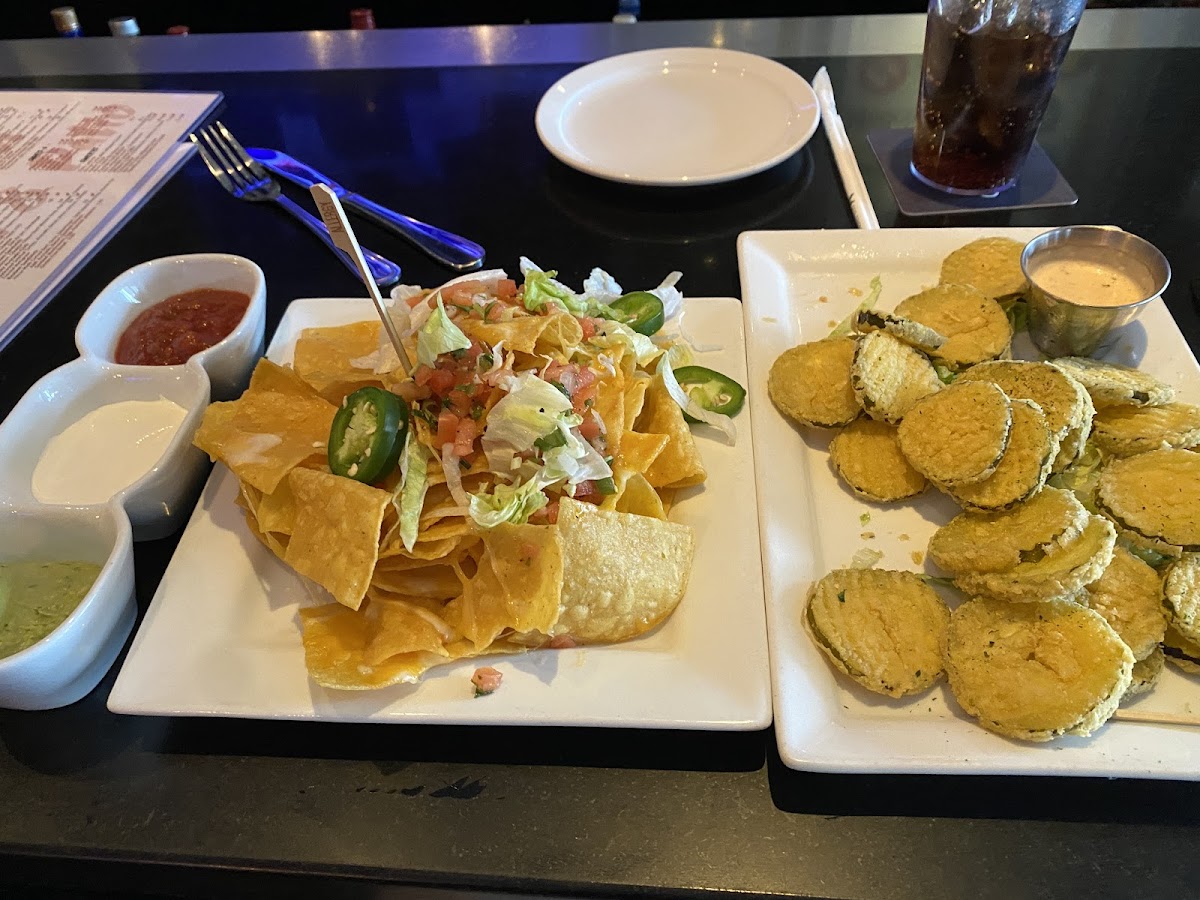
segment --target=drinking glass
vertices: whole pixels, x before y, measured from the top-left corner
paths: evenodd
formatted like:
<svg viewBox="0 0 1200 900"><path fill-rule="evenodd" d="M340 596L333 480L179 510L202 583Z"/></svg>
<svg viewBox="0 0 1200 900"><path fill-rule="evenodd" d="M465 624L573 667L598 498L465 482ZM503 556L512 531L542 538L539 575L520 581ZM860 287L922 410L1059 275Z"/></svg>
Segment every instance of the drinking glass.
<svg viewBox="0 0 1200 900"><path fill-rule="evenodd" d="M1054 89L1058 74L1087 0L930 0L928 14L911 165L914 176L928 185L955 194L993 196L1014 184L1027 156Z"/></svg>

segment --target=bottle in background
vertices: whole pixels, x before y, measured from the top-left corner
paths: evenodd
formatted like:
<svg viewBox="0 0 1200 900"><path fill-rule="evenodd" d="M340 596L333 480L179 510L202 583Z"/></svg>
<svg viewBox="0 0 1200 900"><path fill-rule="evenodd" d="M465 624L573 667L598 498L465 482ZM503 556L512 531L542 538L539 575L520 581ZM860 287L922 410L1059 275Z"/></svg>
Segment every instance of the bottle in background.
<svg viewBox="0 0 1200 900"><path fill-rule="evenodd" d="M82 37L83 33L74 8L67 6L51 9L51 16L54 26L59 36L64 37Z"/></svg>
<svg viewBox="0 0 1200 900"><path fill-rule="evenodd" d="M611 21L616 24L633 24L637 23L640 12L640 0L618 0L617 11Z"/></svg>
<svg viewBox="0 0 1200 900"><path fill-rule="evenodd" d="M191 33L188 25L173 25L166 29L165 34L170 35L187 35Z"/></svg>
<svg viewBox="0 0 1200 900"><path fill-rule="evenodd" d="M350 27L354 30L374 30L376 26L372 8L356 8L350 10Z"/></svg>
<svg viewBox="0 0 1200 900"><path fill-rule="evenodd" d="M142 33L135 17L129 16L111 18L108 21L110 32L113 36L138 36Z"/></svg>

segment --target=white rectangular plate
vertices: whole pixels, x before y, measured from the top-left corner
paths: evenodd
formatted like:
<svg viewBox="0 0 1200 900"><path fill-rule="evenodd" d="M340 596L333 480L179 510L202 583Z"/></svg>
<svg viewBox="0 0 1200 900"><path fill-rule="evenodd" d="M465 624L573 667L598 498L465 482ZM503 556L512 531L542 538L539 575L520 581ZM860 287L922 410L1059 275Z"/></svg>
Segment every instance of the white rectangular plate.
<svg viewBox="0 0 1200 900"><path fill-rule="evenodd" d="M504 675L502 688L488 698L474 699L470 677L480 660L464 660L428 671L421 683L365 692L330 691L313 684L306 675L297 611L311 602L300 579L251 535L235 502L237 481L223 465L217 465L159 586L108 700L109 709L119 713L368 722L642 727L753 730L770 725L771 709L750 416L741 414L737 444L731 447L703 425L694 429L709 476L705 486L681 494L670 518L694 526L698 543L688 591L673 616L648 635L622 644L487 658ZM723 344L723 350L699 355L697 360L746 383L741 307L735 299L687 299L687 326L697 342ZM293 302L284 316L267 355L277 362L288 362L296 339L303 328L341 324L374 317L368 300L308 299Z"/></svg>
<svg viewBox="0 0 1200 900"><path fill-rule="evenodd" d="M855 552L868 546L884 553L880 567L921 571L930 534L959 511L954 503L934 490L911 502L888 506L861 501L840 483L827 461L831 431L793 428L773 407L766 392L771 362L788 347L823 337L859 303L874 275L881 275L883 289L878 308L885 310L938 279L940 262L950 251L981 236L1004 235L1024 242L1045 229L958 229L744 232L738 242L750 376L749 396L755 431L760 515L777 738L782 760L797 769L841 772L1043 774L1200 779L1200 729L1112 721L1091 738L1068 737L1049 744L1023 744L980 729L956 704L944 682L927 693L902 702L868 692L834 671L803 629L803 612L809 586L830 570L849 565ZM1120 336L1107 358L1140 366L1173 384L1183 399L1200 401L1200 368L1161 299L1156 301ZM1134 706L1140 711L1200 712L1200 683L1168 665L1159 686ZM1015 356L1034 357L1026 336L1014 346Z"/></svg>

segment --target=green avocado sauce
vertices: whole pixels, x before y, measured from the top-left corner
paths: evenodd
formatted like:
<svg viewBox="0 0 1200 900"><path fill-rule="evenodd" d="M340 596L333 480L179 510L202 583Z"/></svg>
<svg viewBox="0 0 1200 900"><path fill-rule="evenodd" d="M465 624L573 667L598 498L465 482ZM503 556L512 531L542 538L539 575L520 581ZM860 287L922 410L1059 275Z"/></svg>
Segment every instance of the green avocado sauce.
<svg viewBox="0 0 1200 900"><path fill-rule="evenodd" d="M71 614L91 588L102 567L93 563L72 561L57 562L16 562L0 564L0 658L10 656L36 643L55 629Z"/></svg>

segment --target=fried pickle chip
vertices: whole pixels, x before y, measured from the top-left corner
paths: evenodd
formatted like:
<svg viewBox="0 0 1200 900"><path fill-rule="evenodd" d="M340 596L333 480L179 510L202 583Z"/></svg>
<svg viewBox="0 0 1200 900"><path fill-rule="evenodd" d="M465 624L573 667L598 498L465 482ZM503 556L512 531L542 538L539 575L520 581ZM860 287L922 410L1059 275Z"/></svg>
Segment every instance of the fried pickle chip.
<svg viewBox="0 0 1200 900"><path fill-rule="evenodd" d="M942 284L964 284L972 286L993 300L1002 301L1018 298L1024 294L1027 288L1027 280L1021 267L1021 256L1025 245L1008 238L991 237L976 240L952 252L943 260L940 280Z"/></svg>
<svg viewBox="0 0 1200 900"><path fill-rule="evenodd" d="M581 643L613 642L626 640L650 630L670 615L682 598L688 583L695 546L695 536L692 527L637 515L608 511L563 497L556 526L562 537L563 559L562 590L557 619L550 630L551 636L566 635Z"/></svg>
<svg viewBox="0 0 1200 900"><path fill-rule="evenodd" d="M857 314L854 325L857 332L864 334L880 331L887 333L908 345L929 354L941 347L947 341L946 337L935 330L914 320L897 315L872 309L862 310Z"/></svg>
<svg viewBox="0 0 1200 900"><path fill-rule="evenodd" d="M1185 553L1167 569L1163 584L1162 594L1171 626L1186 639L1200 644L1200 553Z"/></svg>
<svg viewBox="0 0 1200 900"><path fill-rule="evenodd" d="M1161 646L1155 646L1149 655L1135 663L1132 670L1131 683L1122 698L1122 702L1127 699L1149 692L1157 685L1163 671L1166 657Z"/></svg>
<svg viewBox="0 0 1200 900"><path fill-rule="evenodd" d="M1012 326L1001 305L971 286L959 284L942 284L903 300L895 309L896 314L916 321L946 336L946 341L930 355L951 368L958 369L996 358L1007 352L1012 338Z"/></svg>
<svg viewBox="0 0 1200 900"><path fill-rule="evenodd" d="M504 631L549 633L558 616L563 583L565 550L560 529L550 526L505 523L485 531L482 538L484 549L474 576L464 582L462 595L448 603L445 612L446 621L469 640L480 651L486 649Z"/></svg>
<svg viewBox="0 0 1200 900"><path fill-rule="evenodd" d="M840 431L830 443L830 460L835 470L852 490L869 500L880 502L894 502L915 496L925 490L928 483L924 476L913 468L900 449L895 427L869 418L859 418Z"/></svg>
<svg viewBox="0 0 1200 900"><path fill-rule="evenodd" d="M1122 526L1143 536L1188 549L1200 550L1200 454L1186 450L1164 449L1108 461L1102 469L1097 488L1096 501L1103 511Z"/></svg>
<svg viewBox="0 0 1200 900"><path fill-rule="evenodd" d="M1067 372L1085 387L1097 410L1115 406L1155 406L1170 402L1174 396L1173 387L1140 370L1084 357L1064 357L1053 360L1053 364Z"/></svg>
<svg viewBox="0 0 1200 900"><path fill-rule="evenodd" d="M341 476L305 469L294 469L288 476L289 486L294 496L296 509L293 531L283 560L296 571L323 586L341 604L353 610L361 605L379 556L379 536L385 508L391 501L389 493Z"/></svg>
<svg viewBox="0 0 1200 900"><path fill-rule="evenodd" d="M1172 627L1168 626L1164 638L1163 651L1167 660L1185 673L1193 675L1200 675L1200 644L1185 637Z"/></svg>
<svg viewBox="0 0 1200 900"><path fill-rule="evenodd" d="M1189 449L1200 445L1200 406L1173 402L1157 406L1139 407L1127 406L1106 408L1095 416L1093 441L1104 452L1113 456L1129 456L1153 450L1170 448Z"/></svg>
<svg viewBox="0 0 1200 900"><path fill-rule="evenodd" d="M963 513L936 531L929 544L929 557L942 569L952 574L1001 572L1013 569L1023 562L1035 560L1075 541L1089 521L1089 513L1070 491L1047 486L1031 498L1005 511L985 514Z"/></svg>
<svg viewBox="0 0 1200 900"><path fill-rule="evenodd" d="M1007 571L982 573L966 573L956 577L955 582L964 593L1015 602L1037 602L1073 594L1100 577L1111 561L1117 536L1111 522L1100 516L1092 516L1077 538L1064 546L1053 547L1041 558L1024 561Z"/></svg>
<svg viewBox="0 0 1200 900"><path fill-rule="evenodd" d="M1023 361L1001 360L979 364L960 374L959 380L989 382L999 386L1011 399L1029 399L1039 405L1056 440L1063 440L1070 429L1081 421L1085 410L1086 397L1081 385L1063 372L1046 363Z"/></svg>
<svg viewBox="0 0 1200 900"><path fill-rule="evenodd" d="M947 488L947 492L966 510L987 511L1006 509L1034 495L1045 485L1059 448L1039 406L1032 401L1015 398L1012 402L1012 425L1008 445L1000 462L993 474L979 482Z"/></svg>
<svg viewBox="0 0 1200 900"><path fill-rule="evenodd" d="M921 692L932 686L943 675L942 650L950 615L942 599L914 573L871 569L847 569L830 572L813 587L805 619L813 638L835 667L871 691L895 697Z"/></svg>
<svg viewBox="0 0 1200 900"><path fill-rule="evenodd" d="M852 337L837 337L799 345L784 352L773 362L768 379L768 390L771 400L779 411L797 424L830 427L842 426L857 418L861 410L851 382L851 371L857 340Z"/></svg>
<svg viewBox="0 0 1200 900"><path fill-rule="evenodd" d="M192 442L214 459L221 461L233 471L237 478L267 493L272 493L288 473L311 455L324 452L336 407L320 397L247 390L238 400L210 404Z"/></svg>
<svg viewBox="0 0 1200 900"><path fill-rule="evenodd" d="M638 419L639 432L668 435L669 441L645 472L646 478L654 487L679 488L703 483L707 476L696 444L680 407L671 397L661 377L656 374L647 390L643 409Z"/></svg>
<svg viewBox="0 0 1200 900"><path fill-rule="evenodd" d="M1149 656L1163 639L1166 623L1162 602L1163 582L1158 572L1124 548L1116 546L1112 560L1099 579L1087 586L1090 607L1101 614L1129 647L1136 660L1142 660Z"/></svg>
<svg viewBox="0 0 1200 900"><path fill-rule="evenodd" d="M1083 456L1093 429L1093 422L1096 411L1089 394L1084 390L1081 394L1085 401L1083 412L1078 423L1070 428L1060 442L1059 451L1052 465L1052 472L1062 472L1079 461Z"/></svg>
<svg viewBox="0 0 1200 900"><path fill-rule="evenodd" d="M897 429L900 447L914 468L939 485L953 486L981 481L996 471L1007 447L1012 421L1011 404L1004 392L994 385L984 382L956 383L915 403Z"/></svg>
<svg viewBox="0 0 1200 900"><path fill-rule="evenodd" d="M898 423L917 401L941 389L943 385L931 363L924 355L886 332L875 331L861 338L855 351L851 371L851 383L858 402L871 418L893 424Z"/></svg>
<svg viewBox="0 0 1200 900"><path fill-rule="evenodd" d="M1047 741L1066 734L1089 735L1110 718L1131 682L1134 659L1128 648L1100 614L1072 602L1060 599L1020 605L977 597L961 605L951 616L948 632L946 666L950 687L961 707L987 729L1007 737L1030 741Z"/></svg>
<svg viewBox="0 0 1200 900"><path fill-rule="evenodd" d="M345 690L371 690L399 683L415 683L426 670L446 660L447 653L436 630L427 620L418 617L415 608L400 601L373 601L362 612L355 612L339 604L329 604L300 610L306 669L314 681L326 688ZM429 648L382 656L384 645L395 647L410 645Z"/></svg>

